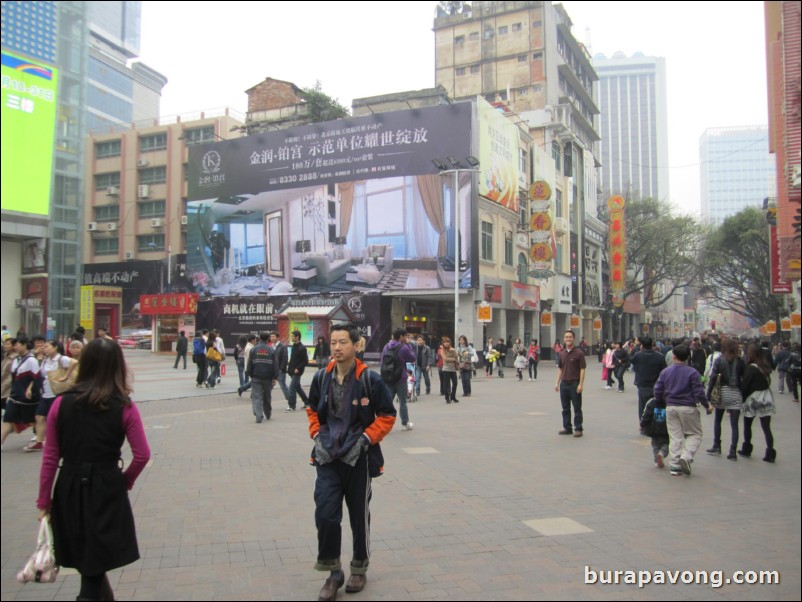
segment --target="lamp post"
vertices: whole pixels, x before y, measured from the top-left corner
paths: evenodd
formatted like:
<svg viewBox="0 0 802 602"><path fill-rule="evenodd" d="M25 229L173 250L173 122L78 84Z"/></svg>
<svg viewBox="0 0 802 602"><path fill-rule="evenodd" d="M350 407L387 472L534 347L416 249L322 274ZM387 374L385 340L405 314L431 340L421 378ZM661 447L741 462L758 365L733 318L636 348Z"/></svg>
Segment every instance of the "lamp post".
<svg viewBox="0 0 802 602"><path fill-rule="evenodd" d="M439 159L432 159L432 162L438 170L441 177L452 173L454 177L454 187L453 191L454 205L453 217L454 235L454 341L455 347L459 339L459 297L460 253L459 231L460 217L459 179L460 173L480 173L479 160L472 156L467 156L464 160L469 167L463 167L461 161L452 156L448 156L447 160L451 167Z"/></svg>

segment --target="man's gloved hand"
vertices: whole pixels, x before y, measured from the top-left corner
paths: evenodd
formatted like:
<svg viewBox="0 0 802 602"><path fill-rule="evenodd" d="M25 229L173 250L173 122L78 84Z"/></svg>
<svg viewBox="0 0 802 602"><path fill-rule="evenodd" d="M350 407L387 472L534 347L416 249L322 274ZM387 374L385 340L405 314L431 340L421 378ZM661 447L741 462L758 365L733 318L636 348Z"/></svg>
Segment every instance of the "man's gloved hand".
<svg viewBox="0 0 802 602"><path fill-rule="evenodd" d="M320 465L324 465L333 461L328 451L323 445L319 435L315 437L315 449L314 451L316 460Z"/></svg>

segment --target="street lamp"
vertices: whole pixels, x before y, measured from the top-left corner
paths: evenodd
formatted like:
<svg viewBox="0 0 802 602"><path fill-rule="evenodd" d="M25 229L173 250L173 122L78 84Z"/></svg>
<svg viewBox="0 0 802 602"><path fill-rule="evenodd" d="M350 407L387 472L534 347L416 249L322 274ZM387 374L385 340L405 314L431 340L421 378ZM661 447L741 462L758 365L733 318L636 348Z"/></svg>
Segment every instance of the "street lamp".
<svg viewBox="0 0 802 602"><path fill-rule="evenodd" d="M450 169L446 163L439 159L432 159L432 162L438 170L441 177L450 174L454 174L454 210L453 215L454 237L454 340L455 346L459 339L459 291L460 257L459 226L460 222L459 181L460 173L480 173L479 160L472 156L467 156L464 160L468 167L464 167L461 161L449 155L446 159L451 166Z"/></svg>

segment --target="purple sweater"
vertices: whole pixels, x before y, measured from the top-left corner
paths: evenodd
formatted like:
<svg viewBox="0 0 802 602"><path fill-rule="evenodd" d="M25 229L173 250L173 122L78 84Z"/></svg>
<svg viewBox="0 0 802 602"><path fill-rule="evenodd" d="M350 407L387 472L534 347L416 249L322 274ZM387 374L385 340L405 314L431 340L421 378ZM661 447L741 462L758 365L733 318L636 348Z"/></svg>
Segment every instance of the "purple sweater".
<svg viewBox="0 0 802 602"><path fill-rule="evenodd" d="M685 364L674 364L661 372L654 387L654 398L658 400L665 400L667 406L686 406L695 407L698 402L707 408L709 404L698 372L693 368Z"/></svg>

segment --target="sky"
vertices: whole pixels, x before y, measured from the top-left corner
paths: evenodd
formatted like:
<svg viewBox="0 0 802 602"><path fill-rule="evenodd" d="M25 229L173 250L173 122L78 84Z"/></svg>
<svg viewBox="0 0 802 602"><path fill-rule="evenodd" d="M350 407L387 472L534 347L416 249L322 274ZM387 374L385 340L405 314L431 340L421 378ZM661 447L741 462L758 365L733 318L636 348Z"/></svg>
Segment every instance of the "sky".
<svg viewBox="0 0 802 602"><path fill-rule="evenodd" d="M246 90L268 77L290 81L303 88L321 82L322 90L347 107L353 98L434 87L434 34L432 30L436 1L398 2L195 2L143 1L140 60L169 78L161 102L161 115L186 115L230 106L244 116L247 106ZM723 5L711 2L595 2L569 0L562 3L573 22L573 35L593 53L604 53L609 57L619 50L629 57L635 52L666 58L667 74L671 203L684 213L700 213L699 139L706 128L768 124L763 3L750 1Z"/></svg>

